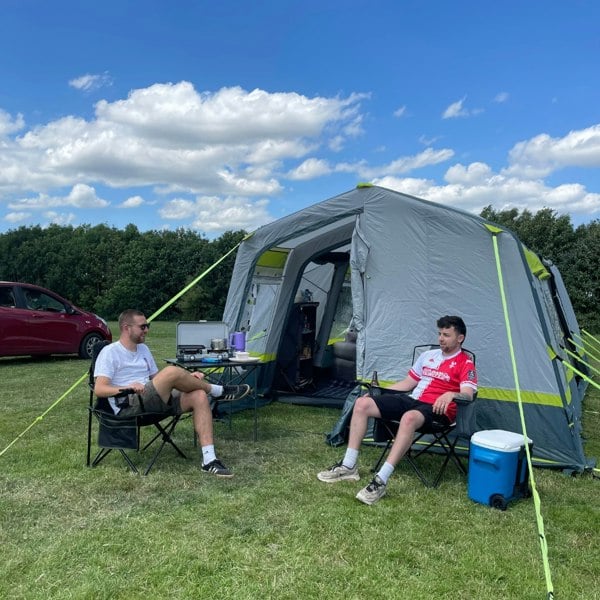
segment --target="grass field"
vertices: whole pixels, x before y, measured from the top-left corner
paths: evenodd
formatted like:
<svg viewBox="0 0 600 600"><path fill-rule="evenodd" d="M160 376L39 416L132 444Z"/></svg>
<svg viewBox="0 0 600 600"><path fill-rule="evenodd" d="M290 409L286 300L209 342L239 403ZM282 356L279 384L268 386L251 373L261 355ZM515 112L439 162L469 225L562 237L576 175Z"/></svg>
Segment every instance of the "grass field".
<svg viewBox="0 0 600 600"><path fill-rule="evenodd" d="M390 482L386 498L369 508L353 498L358 489L366 483L377 449L365 447L360 460L362 481L327 485L317 481L316 472L336 461L344 450L328 448L323 439L338 418L338 410L272 404L259 410L259 441L253 442L253 411L233 415L232 424L216 422L217 451L236 474L232 480L219 480L200 472L189 419L181 423L175 437L193 460L183 460L167 449L149 476L131 475L118 455L110 456L96 469L85 468L87 387L82 384L39 421L34 421L87 371L87 361L59 357L46 359L0 359L0 452L32 423L36 423L0 457L0 598L15 599L152 599L156 598L285 599L421 598L426 599L541 599L547 596L533 501L518 501L503 513L468 500L465 479L451 468L437 490L426 489L403 463ZM600 598L599 483L588 474L572 478L551 470L534 470L549 549L549 560L556 599L564 600ZM600 393L591 391L584 407L588 456L600 456ZM173 354L175 325L171 323L154 323L148 342L158 360Z"/></svg>

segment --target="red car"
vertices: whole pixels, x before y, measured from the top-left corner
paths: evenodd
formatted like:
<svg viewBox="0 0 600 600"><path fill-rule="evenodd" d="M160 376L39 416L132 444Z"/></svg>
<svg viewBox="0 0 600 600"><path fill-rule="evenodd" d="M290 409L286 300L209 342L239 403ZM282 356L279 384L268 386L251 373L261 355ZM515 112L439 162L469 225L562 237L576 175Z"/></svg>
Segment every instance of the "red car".
<svg viewBox="0 0 600 600"><path fill-rule="evenodd" d="M105 320L94 314L76 307L56 293L35 285L13 282L0 282L0 356L70 354L77 354L82 358L91 358L92 348L100 340L112 341L112 334Z"/></svg>

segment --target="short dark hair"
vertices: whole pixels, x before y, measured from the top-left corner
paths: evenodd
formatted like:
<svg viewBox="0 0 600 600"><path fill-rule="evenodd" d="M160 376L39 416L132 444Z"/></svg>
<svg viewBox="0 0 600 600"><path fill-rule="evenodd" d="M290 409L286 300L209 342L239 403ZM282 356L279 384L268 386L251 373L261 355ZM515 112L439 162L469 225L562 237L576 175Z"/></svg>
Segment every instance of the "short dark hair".
<svg viewBox="0 0 600 600"><path fill-rule="evenodd" d="M126 325L131 324L133 317L140 316L145 317L144 313L139 310L135 309L127 309L121 313L118 320L119 327L120 331Z"/></svg>
<svg viewBox="0 0 600 600"><path fill-rule="evenodd" d="M437 324L437 328L449 328L453 327L458 333L466 337L467 329L462 317L446 315L438 319Z"/></svg>

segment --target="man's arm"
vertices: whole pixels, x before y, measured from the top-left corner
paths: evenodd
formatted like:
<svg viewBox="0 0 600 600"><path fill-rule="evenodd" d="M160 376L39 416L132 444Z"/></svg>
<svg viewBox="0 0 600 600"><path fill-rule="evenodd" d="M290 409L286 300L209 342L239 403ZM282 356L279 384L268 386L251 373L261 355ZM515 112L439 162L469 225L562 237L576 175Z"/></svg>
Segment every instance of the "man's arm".
<svg viewBox="0 0 600 600"><path fill-rule="evenodd" d="M458 392L449 391L439 396L433 405L433 412L436 414L445 414L448 406L454 399ZM459 393L463 396L468 397L469 401L473 399L473 388L464 385L460 387L460 391Z"/></svg>
<svg viewBox="0 0 600 600"><path fill-rule="evenodd" d="M418 382L410 376L406 376L403 380L397 382L391 385L388 389L392 389L397 391L406 392L410 392L416 387Z"/></svg>
<svg viewBox="0 0 600 600"><path fill-rule="evenodd" d="M144 385L138 382L134 382L126 386L119 386L121 387L114 386L109 378L105 376L97 376L95 379L94 391L95 395L101 398L113 397L119 394L122 389L131 389L136 393L142 393L144 390Z"/></svg>

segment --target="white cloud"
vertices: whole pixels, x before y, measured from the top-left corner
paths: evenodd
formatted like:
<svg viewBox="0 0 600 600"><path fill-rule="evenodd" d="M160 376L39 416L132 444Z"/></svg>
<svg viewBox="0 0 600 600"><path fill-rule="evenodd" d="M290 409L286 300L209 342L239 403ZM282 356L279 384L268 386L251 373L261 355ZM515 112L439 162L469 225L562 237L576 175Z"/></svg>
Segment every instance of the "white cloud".
<svg viewBox="0 0 600 600"><path fill-rule="evenodd" d="M192 228L207 232L211 232L227 230L244 230L251 231L273 220L267 211L268 200L264 199L256 201L251 201L245 198L233 197L222 199L218 197L202 196L194 200L180 199L169 200L159 212L163 219L181 221L183 226Z"/></svg>
<svg viewBox="0 0 600 600"><path fill-rule="evenodd" d="M579 167L596 168L600 167L600 124L585 129L572 131L562 138L554 138L547 134L540 134L529 140L517 143L509 152L509 166L506 170L507 174L531 178L544 177L561 168L575 166Z"/></svg>
<svg viewBox="0 0 600 600"><path fill-rule="evenodd" d="M402 117L407 116L407 108L404 104L394 111L393 115L398 118Z"/></svg>
<svg viewBox="0 0 600 600"><path fill-rule="evenodd" d="M282 191L278 179L285 162L293 163L318 148L331 143L341 147L347 137L360 135L363 129L359 103L367 96L355 93L345 98L308 97L295 93L269 93L258 89L248 92L238 87L224 88L214 93L199 93L188 81L175 84L158 84L132 91L126 99L110 103L105 100L96 103L96 118L90 121L70 116L36 127L10 143L0 157L0 196L20 189L25 181L29 190L44 194L53 188L83 183L99 182L109 187L152 186L189 192L228 195L267 195Z"/></svg>
<svg viewBox="0 0 600 600"><path fill-rule="evenodd" d="M41 216L52 222L69 222L85 209L108 208L111 204L104 196L116 188L144 189L144 197L125 191L118 194L119 208L147 210L158 202L160 218L214 232L229 229L252 229L270 220L266 198L283 192L286 181L305 181L336 174L401 189L415 195L477 211L488 204L531 208L550 206L558 210L594 215L600 212L598 196L575 182L551 187L542 178L562 167L600 167L600 123L556 138L544 133L513 145L504 169L475 161L468 164L449 164L456 154L452 148L432 148L440 137L418 138L427 148L413 154L392 155L385 164L374 164L361 157L380 149L381 140L371 140L365 150L353 140L363 134L367 122L360 106L367 95L354 93L346 97L308 97L295 93L271 93L260 90L246 91L239 87L224 88L214 92L198 92L189 82L171 84L158 84L132 91L128 97L115 102L99 101L93 119L69 116L27 129L22 114L14 116L0 109L0 201L8 209L3 221L18 224ZM480 110L466 107L466 96L447 107L443 118L477 115ZM428 169L427 176L446 163L444 182L408 176L419 169ZM352 155L335 160L334 155L351 143ZM509 94L501 91L493 101L506 102ZM87 84L83 79L71 85L85 90ZM399 107L396 116L406 116L405 107ZM60 213L60 207L68 207L72 212Z"/></svg>
<svg viewBox="0 0 600 600"><path fill-rule="evenodd" d="M22 222L28 219L31 215L31 213L25 212L9 212L4 216L4 220L10 223L15 223Z"/></svg>
<svg viewBox="0 0 600 600"><path fill-rule="evenodd" d="M466 95L463 98L449 105L443 112L442 117L444 119L474 116L483 112L483 109L479 108L472 109L468 109L463 105L466 99Z"/></svg>
<svg viewBox="0 0 600 600"><path fill-rule="evenodd" d="M0 108L0 139L17 132L24 128L25 122L22 114L19 114L13 119L10 114Z"/></svg>
<svg viewBox="0 0 600 600"><path fill-rule="evenodd" d="M103 208L108 206L110 202L98 197L94 188L84 184L76 184L66 196L51 196L44 194L39 194L35 197L21 198L9 202L8 207L14 210L18 210L23 209L41 211L51 208L66 206L70 206L81 209L96 208Z"/></svg>
<svg viewBox="0 0 600 600"><path fill-rule="evenodd" d="M68 225L74 222L76 217L74 213L60 213L53 211L48 211L44 213L44 218L48 221L43 226L47 226L51 224L59 225L63 226Z"/></svg>
<svg viewBox="0 0 600 600"><path fill-rule="evenodd" d="M388 176L373 180L373 183L443 204L449 205L479 214L486 205L493 205L496 210L516 208L520 210L527 209L534 212L545 207L551 208L560 213L594 214L600 212L600 194L588 192L585 187L579 184L566 184L552 187L539 180L531 180L508 176L495 172L485 163L473 163L465 167L459 164L454 165L447 170L445 177L448 185L440 185L431 180L411 178L404 179Z"/></svg>
<svg viewBox="0 0 600 600"><path fill-rule="evenodd" d="M128 198L117 207L120 208L137 208L145 204L144 200L141 196L137 195Z"/></svg>
<svg viewBox="0 0 600 600"><path fill-rule="evenodd" d="M496 103L505 103L509 98L509 93L505 92L500 92L494 97L493 101Z"/></svg>
<svg viewBox="0 0 600 600"><path fill-rule="evenodd" d="M336 166L335 170L345 172L356 172L358 176L364 179L370 179L375 177L390 176L406 173L414 170L441 163L446 161L454 156L454 152L450 149L444 149L436 150L428 148L416 155L401 157L387 164L378 166L369 166L363 161L353 164L344 163Z"/></svg>
<svg viewBox="0 0 600 600"><path fill-rule="evenodd" d="M86 92L112 85L112 78L106 73L93 75L88 74L72 79L68 82L70 86L76 89L81 90Z"/></svg>
<svg viewBox="0 0 600 600"><path fill-rule="evenodd" d="M331 173L332 170L327 161L320 159L310 158L288 173L288 178L292 180L304 180L313 179Z"/></svg>
<svg viewBox="0 0 600 600"><path fill-rule="evenodd" d="M421 135L418 139L419 143L420 143L426 146L430 146L432 145L441 139L441 136L436 136L428 137L424 135Z"/></svg>

